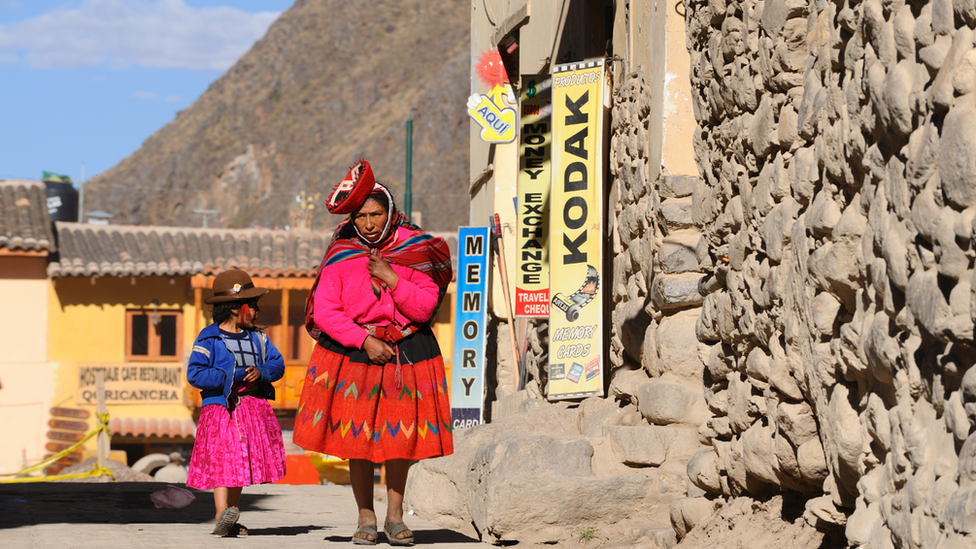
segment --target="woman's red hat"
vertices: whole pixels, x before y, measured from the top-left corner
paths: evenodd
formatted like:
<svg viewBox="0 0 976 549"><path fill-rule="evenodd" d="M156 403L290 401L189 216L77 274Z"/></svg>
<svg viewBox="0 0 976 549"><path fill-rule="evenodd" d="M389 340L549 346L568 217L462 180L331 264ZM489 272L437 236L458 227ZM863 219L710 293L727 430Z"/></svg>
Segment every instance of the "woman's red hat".
<svg viewBox="0 0 976 549"><path fill-rule="evenodd" d="M330 213L344 215L353 212L364 203L374 188L375 184L375 178L368 162L360 158L358 163L352 167L347 175L333 190L326 202L327 209Z"/></svg>

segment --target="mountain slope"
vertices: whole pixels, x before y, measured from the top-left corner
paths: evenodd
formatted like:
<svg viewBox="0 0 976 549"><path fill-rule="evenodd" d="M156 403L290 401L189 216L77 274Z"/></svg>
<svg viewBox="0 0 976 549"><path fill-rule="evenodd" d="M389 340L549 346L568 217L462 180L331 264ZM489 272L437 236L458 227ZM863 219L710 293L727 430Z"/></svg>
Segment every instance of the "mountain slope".
<svg viewBox="0 0 976 549"><path fill-rule="evenodd" d="M352 2L337 0L299 0L273 24L266 35L224 75L214 82L195 103L144 142L136 152L86 185L86 210L101 209L116 214L115 222L166 225L200 225L195 209L216 209L225 227L287 226L298 192L321 193L312 225L320 229L339 221L324 210L324 197L361 155L370 161L379 180L392 184L398 204L402 205L405 162L405 120L414 119L413 170L413 210L423 212L423 226L430 230L451 230L468 220L468 124L464 107L469 88L469 4L460 0L421 1L371 0Z"/></svg>

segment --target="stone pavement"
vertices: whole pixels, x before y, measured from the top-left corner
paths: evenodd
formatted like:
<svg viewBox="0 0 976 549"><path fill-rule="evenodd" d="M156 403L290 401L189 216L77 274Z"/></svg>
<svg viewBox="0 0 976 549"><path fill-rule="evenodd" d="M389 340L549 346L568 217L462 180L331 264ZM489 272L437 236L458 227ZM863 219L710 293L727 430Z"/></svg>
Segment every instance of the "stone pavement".
<svg viewBox="0 0 976 549"><path fill-rule="evenodd" d="M37 483L33 484L0 484L0 547L7 549L35 548L40 549L221 548L226 547L239 548L352 546L351 537L356 525L356 509L351 489L347 486L313 486L264 485L245 488L241 500L241 522L250 529L248 538L219 538L211 535L214 514L212 492L192 491L198 499L183 509L156 509L150 498L150 493L166 488L166 483ZM408 515L405 522L414 530L418 546L428 546L440 549L479 549L493 546ZM377 515L384 516L385 506L377 501ZM379 546L389 546L381 532Z"/></svg>

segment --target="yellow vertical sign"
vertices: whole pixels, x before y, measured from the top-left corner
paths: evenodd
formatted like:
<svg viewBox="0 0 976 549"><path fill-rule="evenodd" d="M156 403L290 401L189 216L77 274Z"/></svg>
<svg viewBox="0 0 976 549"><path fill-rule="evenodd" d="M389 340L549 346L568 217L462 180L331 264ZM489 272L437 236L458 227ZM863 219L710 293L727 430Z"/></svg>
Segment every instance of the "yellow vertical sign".
<svg viewBox="0 0 976 549"><path fill-rule="evenodd" d="M604 171L604 106L605 73L603 59L555 66L552 78L553 126L550 254L551 290L549 324L549 400L579 398L603 394L603 302L601 290L603 281L602 230Z"/></svg>
<svg viewBox="0 0 976 549"><path fill-rule="evenodd" d="M521 75L522 88L520 94L519 171L517 205L515 292L515 316L546 317L549 313L549 207L550 199L552 130L551 75Z"/></svg>

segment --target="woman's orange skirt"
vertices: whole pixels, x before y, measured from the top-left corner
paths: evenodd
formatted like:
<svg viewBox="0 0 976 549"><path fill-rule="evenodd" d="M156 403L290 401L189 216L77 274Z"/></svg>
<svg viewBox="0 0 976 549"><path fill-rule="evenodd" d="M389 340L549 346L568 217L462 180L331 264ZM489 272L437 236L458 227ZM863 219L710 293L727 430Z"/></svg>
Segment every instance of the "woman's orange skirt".
<svg viewBox="0 0 976 549"><path fill-rule="evenodd" d="M365 350L343 347L323 334L313 352L305 380L296 417L293 440L301 448L347 459L362 459L377 463L393 459L419 460L453 453L449 398L443 360L437 342L428 326L399 342L400 376L395 361L382 365L370 364Z"/></svg>

